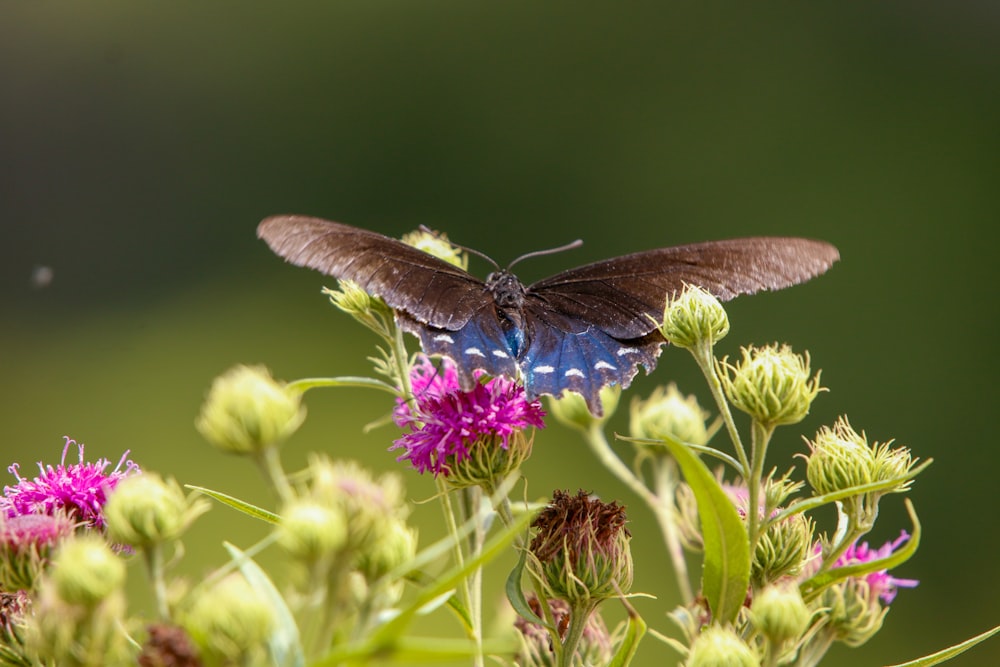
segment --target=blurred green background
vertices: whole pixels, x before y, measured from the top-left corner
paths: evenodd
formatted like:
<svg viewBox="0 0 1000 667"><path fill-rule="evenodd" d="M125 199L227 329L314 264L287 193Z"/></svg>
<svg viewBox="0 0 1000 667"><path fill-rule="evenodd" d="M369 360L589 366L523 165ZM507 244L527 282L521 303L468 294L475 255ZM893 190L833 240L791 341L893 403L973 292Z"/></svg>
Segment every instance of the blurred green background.
<svg viewBox="0 0 1000 667"><path fill-rule="evenodd" d="M996 226L1000 221L1000 14L991 2L903 2L749 7L742 3L415 3L386 0L360 3L4 3L0 9L0 156L2 448L7 461L56 461L66 434L86 443L88 456L117 459L126 448L142 466L263 503L271 502L250 464L206 448L192 424L211 378L236 362L265 363L281 378L366 373L373 339L328 304L319 289L333 280L282 264L254 237L255 224L266 215L295 212L323 216L396 236L425 223L505 263L518 254L584 238L582 250L523 263L518 272L526 282L577 264L635 250L743 235L778 234L824 238L839 246L843 259L826 277L788 291L736 300L729 309L734 329L719 351L733 354L741 343L781 340L810 351L827 387L806 423L778 432L772 463L785 468L805 447L800 439L845 413L874 440L893 439L936 461L910 494L924 523L924 541L916 557L896 572L922 583L900 593L880 635L859 650L835 649L825 666L896 663L941 648L1000 622L995 440L988 411L996 409ZM663 614L677 602L651 517L629 493L602 471L573 434L555 424L539 435L527 470L532 498L559 488L584 488L630 505L637 562L637 588L660 597L637 602L651 627L673 631ZM329 390L308 395L310 419L285 452L289 469L300 467L311 449L359 459L377 470L404 470L386 450L394 430L360 431L389 408L382 394ZM223 559L222 534L245 547L262 534L262 528L217 507L196 526L183 568L195 577ZM686 353L667 349L654 376L635 382L632 396L675 378L686 391L705 392ZM873 542L892 540L907 523L898 496L887 500ZM965 667L997 665L1000 648L996 640L952 662ZM647 637L635 665L672 664L673 653ZM434 504L415 509L425 543L441 533ZM433 495L431 480L405 472L413 499ZM32 280L39 266L52 268L51 282ZM625 431L624 409L611 426Z"/></svg>

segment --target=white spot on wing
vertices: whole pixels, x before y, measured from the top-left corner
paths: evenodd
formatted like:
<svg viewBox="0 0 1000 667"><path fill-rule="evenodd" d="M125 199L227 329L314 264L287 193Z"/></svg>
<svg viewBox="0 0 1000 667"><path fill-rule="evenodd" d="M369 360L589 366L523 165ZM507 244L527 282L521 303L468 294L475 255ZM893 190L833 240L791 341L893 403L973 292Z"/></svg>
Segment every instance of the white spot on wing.
<svg viewBox="0 0 1000 667"><path fill-rule="evenodd" d="M464 350L464 353L468 355L475 356L483 357L485 356L479 348L475 347L469 347Z"/></svg>
<svg viewBox="0 0 1000 667"><path fill-rule="evenodd" d="M507 353L506 353L501 350L493 350L492 353L495 356L501 358L508 358L508 357Z"/></svg>
<svg viewBox="0 0 1000 667"><path fill-rule="evenodd" d="M536 366L531 370L535 373L542 374L549 374L553 373L555 369L549 365L544 365L542 366Z"/></svg>
<svg viewBox="0 0 1000 667"><path fill-rule="evenodd" d="M585 375L581 369L575 368L570 368L564 372L564 376L569 377L574 376L583 378Z"/></svg>
<svg viewBox="0 0 1000 667"><path fill-rule="evenodd" d="M451 344L454 344L454 339L450 335L446 334L439 334L434 336L433 340L437 342L443 342Z"/></svg>
<svg viewBox="0 0 1000 667"><path fill-rule="evenodd" d="M615 366L602 360L597 362L594 366L595 370L600 370L605 369L612 370L616 370Z"/></svg>
<svg viewBox="0 0 1000 667"><path fill-rule="evenodd" d="M628 347L622 347L616 352L617 356L624 356L630 354L638 353L640 351L636 348Z"/></svg>

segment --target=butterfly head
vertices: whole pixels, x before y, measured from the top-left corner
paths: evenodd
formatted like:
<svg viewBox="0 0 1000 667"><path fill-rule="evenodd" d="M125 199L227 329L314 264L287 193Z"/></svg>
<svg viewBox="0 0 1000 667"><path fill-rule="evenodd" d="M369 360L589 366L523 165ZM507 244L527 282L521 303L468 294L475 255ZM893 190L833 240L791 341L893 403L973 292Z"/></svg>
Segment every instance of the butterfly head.
<svg viewBox="0 0 1000 667"><path fill-rule="evenodd" d="M515 275L506 270L499 270L488 274L486 281L486 286L498 307L505 309L511 309L520 310L524 304L525 294L525 288Z"/></svg>

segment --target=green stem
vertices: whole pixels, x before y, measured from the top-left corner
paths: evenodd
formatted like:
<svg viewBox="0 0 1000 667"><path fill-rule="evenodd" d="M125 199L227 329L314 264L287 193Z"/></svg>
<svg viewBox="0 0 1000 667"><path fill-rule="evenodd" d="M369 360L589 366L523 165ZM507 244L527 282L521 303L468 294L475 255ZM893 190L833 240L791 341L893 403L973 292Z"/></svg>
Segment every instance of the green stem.
<svg viewBox="0 0 1000 667"><path fill-rule="evenodd" d="M254 458L257 464L282 503L287 502L294 498L294 493L281 464L278 445L270 445L263 448Z"/></svg>
<svg viewBox="0 0 1000 667"><path fill-rule="evenodd" d="M165 579L162 545L154 544L143 549L146 563L153 589L157 612L161 620L165 621L169 620L169 609L167 597L167 590Z"/></svg>
<svg viewBox="0 0 1000 667"><path fill-rule="evenodd" d="M676 463L673 459L654 459L654 487L658 503L656 507L652 508L659 524L667 550L673 564L680 594L684 603L690 603L694 599L684 554L679 537L675 514L672 510L678 481Z"/></svg>
<svg viewBox="0 0 1000 667"><path fill-rule="evenodd" d="M589 602L571 607L570 614L570 622L566 636L562 643L562 653L558 663L559 667L573 667L576 651L590 616L596 608L596 603Z"/></svg>
<svg viewBox="0 0 1000 667"><path fill-rule="evenodd" d="M752 426L751 456L752 462L751 475L747 478L748 490L748 533L750 541L750 550L751 556L755 551L761 527L760 504L760 493L767 448L774 429L774 425L765 425L753 419Z"/></svg>
<svg viewBox="0 0 1000 667"><path fill-rule="evenodd" d="M475 568L468 578L470 616L472 620L474 639L477 649L474 659L474 666L483 667L485 663L483 648L483 635L482 586L483 578L482 566ZM485 538L482 521L478 520L482 495L480 487L471 487L464 490L463 494L465 502L465 519L476 517L475 528L470 536L471 540L469 552L471 557L475 558L481 554Z"/></svg>
<svg viewBox="0 0 1000 667"><path fill-rule="evenodd" d="M747 455L725 396L716 369L711 344L706 342L700 346L688 348L705 377L732 441L742 468L742 476L746 479L750 478L751 468Z"/></svg>

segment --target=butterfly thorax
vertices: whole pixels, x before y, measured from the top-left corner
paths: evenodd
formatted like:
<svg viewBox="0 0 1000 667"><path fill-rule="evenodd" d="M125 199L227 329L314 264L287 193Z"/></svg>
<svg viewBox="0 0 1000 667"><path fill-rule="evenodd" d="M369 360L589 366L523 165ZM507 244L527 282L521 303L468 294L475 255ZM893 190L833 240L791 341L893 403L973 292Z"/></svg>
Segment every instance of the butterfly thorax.
<svg viewBox="0 0 1000 667"><path fill-rule="evenodd" d="M511 273L505 270L500 270L487 275L486 284L487 290L493 298L497 315L504 333L508 346L515 357L519 357L525 349L528 342L523 311L525 300L525 289L522 283Z"/></svg>
<svg viewBox="0 0 1000 667"><path fill-rule="evenodd" d="M520 310L524 305L525 288L515 275L505 270L501 270L488 274L486 281L486 286L497 306L505 310L510 309Z"/></svg>

